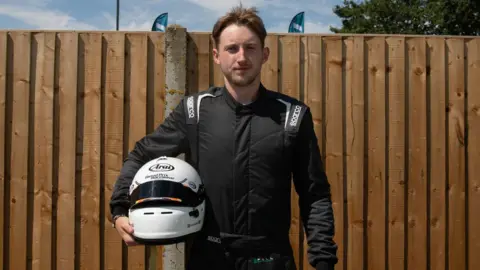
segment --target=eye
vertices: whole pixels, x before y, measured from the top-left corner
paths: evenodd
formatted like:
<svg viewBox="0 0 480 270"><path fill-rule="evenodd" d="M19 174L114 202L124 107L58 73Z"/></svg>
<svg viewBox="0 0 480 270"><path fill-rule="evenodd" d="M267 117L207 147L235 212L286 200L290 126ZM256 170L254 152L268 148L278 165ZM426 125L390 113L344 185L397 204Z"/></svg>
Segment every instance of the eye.
<svg viewBox="0 0 480 270"><path fill-rule="evenodd" d="M254 51L252 50L256 50L256 46L252 44L250 44L246 46L247 50Z"/></svg>
<svg viewBox="0 0 480 270"><path fill-rule="evenodd" d="M228 46L227 48L226 46L226 51L230 52L231 53L236 53L234 52L238 51L238 46Z"/></svg>

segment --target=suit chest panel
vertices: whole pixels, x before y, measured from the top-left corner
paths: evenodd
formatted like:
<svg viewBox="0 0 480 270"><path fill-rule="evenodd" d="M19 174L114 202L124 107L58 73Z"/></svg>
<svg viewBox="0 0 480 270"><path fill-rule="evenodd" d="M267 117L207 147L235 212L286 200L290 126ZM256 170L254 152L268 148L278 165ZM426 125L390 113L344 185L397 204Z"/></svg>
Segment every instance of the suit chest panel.
<svg viewBox="0 0 480 270"><path fill-rule="evenodd" d="M285 148L285 136L283 127L284 115L237 114L225 105L216 105L214 110L201 110L201 118L199 124L199 144L200 162L205 165L203 168L207 171L215 170L215 175L222 175L227 178L233 176L235 165L235 161L241 159L249 161L249 169L255 169L256 172L271 172L272 168L275 169L282 167L287 157L284 155L288 153Z"/></svg>
<svg viewBox="0 0 480 270"><path fill-rule="evenodd" d="M203 155L202 158L206 158L214 160L217 158L225 157L229 157L233 155L235 119L235 114L224 105L217 105L217 108L213 110L207 110L203 109L200 111L201 115L201 118L198 125L200 152Z"/></svg>

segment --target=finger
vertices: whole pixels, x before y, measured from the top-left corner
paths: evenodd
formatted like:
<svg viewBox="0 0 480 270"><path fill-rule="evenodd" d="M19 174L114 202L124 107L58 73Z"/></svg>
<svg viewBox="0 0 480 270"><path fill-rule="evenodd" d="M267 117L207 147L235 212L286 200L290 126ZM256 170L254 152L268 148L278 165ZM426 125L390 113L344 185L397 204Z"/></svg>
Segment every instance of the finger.
<svg viewBox="0 0 480 270"><path fill-rule="evenodd" d="M132 236L133 232L133 227L131 226L127 223L121 225L121 231L122 237L127 245L128 246L134 246L138 244L139 243L136 243Z"/></svg>
<svg viewBox="0 0 480 270"><path fill-rule="evenodd" d="M125 223L120 226L123 231L129 234L132 234L133 232L133 228L130 224L129 226L129 223Z"/></svg>
<svg viewBox="0 0 480 270"><path fill-rule="evenodd" d="M136 242L129 234L125 234L124 236L124 240L128 247L129 246L135 246L139 244L137 243Z"/></svg>
<svg viewBox="0 0 480 270"><path fill-rule="evenodd" d="M131 246L129 247L133 246L137 246L139 244L134 241L131 242L127 243L127 246Z"/></svg>

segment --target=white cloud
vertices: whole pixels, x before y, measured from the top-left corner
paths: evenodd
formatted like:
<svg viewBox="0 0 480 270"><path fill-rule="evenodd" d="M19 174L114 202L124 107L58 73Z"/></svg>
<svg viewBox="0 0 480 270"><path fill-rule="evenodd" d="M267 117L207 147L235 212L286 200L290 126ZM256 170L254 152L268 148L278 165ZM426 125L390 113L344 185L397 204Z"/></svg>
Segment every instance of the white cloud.
<svg viewBox="0 0 480 270"><path fill-rule="evenodd" d="M103 17L106 21L106 25L108 25L107 29L110 30L115 29L116 23L116 18L109 13L105 12L102 13Z"/></svg>
<svg viewBox="0 0 480 270"><path fill-rule="evenodd" d="M305 33L331 33L330 29L329 28L330 25L325 24L318 22L305 21Z"/></svg>
<svg viewBox="0 0 480 270"><path fill-rule="evenodd" d="M27 6L32 6L41 7L45 6L50 3L51 3L52 0L2 0L2 5L8 5Z"/></svg>
<svg viewBox="0 0 480 270"><path fill-rule="evenodd" d="M138 6L128 5L120 10L120 21L119 30L124 31L150 31L155 17L159 15L147 7L143 6ZM106 21L105 25L108 30L114 30L116 26L116 19L115 14L104 12L101 17ZM173 23L169 14L169 24Z"/></svg>
<svg viewBox="0 0 480 270"><path fill-rule="evenodd" d="M152 27L152 23L149 21L147 21L141 22L132 21L126 25L123 25L121 29L123 31L150 31Z"/></svg>
<svg viewBox="0 0 480 270"><path fill-rule="evenodd" d="M192 2L193 0L174 0L177 2L163 2L159 8L159 1L166 1L164 0L146 0L139 3L129 2L121 6L120 15L120 25L119 27L121 31L150 31L154 20L157 16L164 12L169 12L168 24L179 24L185 26L190 31L202 30L209 29L212 25L212 18L216 17L216 12L205 8ZM109 12L103 12L102 17L104 24L110 29L115 29L116 23L115 13ZM203 5L206 3L200 3Z"/></svg>
<svg viewBox="0 0 480 270"><path fill-rule="evenodd" d="M239 5L240 3L245 7L256 6L254 7L267 9L270 8L275 8L284 10L288 12L295 11L305 10L317 13L323 15L332 13L331 7L328 5L327 0L304 0L298 1L276 0L186 0L194 4L202 7L206 9L214 11L218 13L224 13L233 7Z"/></svg>
<svg viewBox="0 0 480 270"><path fill-rule="evenodd" d="M152 11L149 9L144 7L134 6L127 6L120 10L120 25L119 27L121 31L148 31L151 29L151 25L153 21L152 16L153 18ZM103 13L103 17L107 22L108 27L109 25L110 30L114 30L116 25L116 21L115 14L113 15L109 13Z"/></svg>
<svg viewBox="0 0 480 270"><path fill-rule="evenodd" d="M24 23L36 28L48 30L95 30L96 27L87 23L80 21L69 15L60 11L47 9L40 7L16 5L8 5L0 4L0 15L8 16L21 21Z"/></svg>
<svg viewBox="0 0 480 270"><path fill-rule="evenodd" d="M120 7L120 31L150 31L155 17L164 12L169 12L169 24L179 24L185 26L190 31L210 31L217 18L241 2L246 7L254 6L258 8L269 32L277 32L282 33L287 32L290 19L300 11L305 11L305 27L307 32L323 33L329 32L328 25L336 22L332 12L333 0L302 0L298 1L276 0L148 0L132 1L122 0ZM67 5L75 0L0 0L0 16L3 20L4 25L0 25L1 28L17 27L18 23L22 22L21 27L29 27L37 29L80 30L115 30L116 25L115 0L84 0L82 4L78 3L74 6ZM97 4L99 8L89 8Z"/></svg>
<svg viewBox="0 0 480 270"><path fill-rule="evenodd" d="M321 33L319 34L326 33L331 33L331 32L329 28L330 25L319 22L305 21L305 30L304 28L305 33ZM284 22L283 23L277 24L267 29L268 33L287 33L289 24L290 23Z"/></svg>
<svg viewBox="0 0 480 270"><path fill-rule="evenodd" d="M245 7L247 7L254 6L258 8L267 4L268 3L272 2L273 1L257 0L203 0L187 0L190 2L194 4L217 13L224 13L231 9L231 8L240 4L241 3Z"/></svg>
<svg viewBox="0 0 480 270"><path fill-rule="evenodd" d="M332 7L328 4L327 0L302 0L301 2L297 1L292 1L272 0L268 1L264 2L269 6L277 9L284 14L291 14L287 16L292 16L301 11L305 11L307 17L312 12L316 13L320 15L332 15Z"/></svg>

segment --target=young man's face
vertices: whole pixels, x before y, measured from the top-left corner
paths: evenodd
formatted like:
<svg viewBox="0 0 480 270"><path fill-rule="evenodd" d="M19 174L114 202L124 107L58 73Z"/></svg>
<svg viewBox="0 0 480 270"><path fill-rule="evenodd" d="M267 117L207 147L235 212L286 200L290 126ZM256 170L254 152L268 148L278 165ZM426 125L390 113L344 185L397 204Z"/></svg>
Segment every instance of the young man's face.
<svg viewBox="0 0 480 270"><path fill-rule="evenodd" d="M222 71L229 83L233 86L245 87L251 84L258 79L260 79L261 66L267 61L269 53L268 48L262 48L261 42L257 35L247 27L233 24L224 29L220 37L218 47L213 49L214 60L216 64L219 64Z"/></svg>

